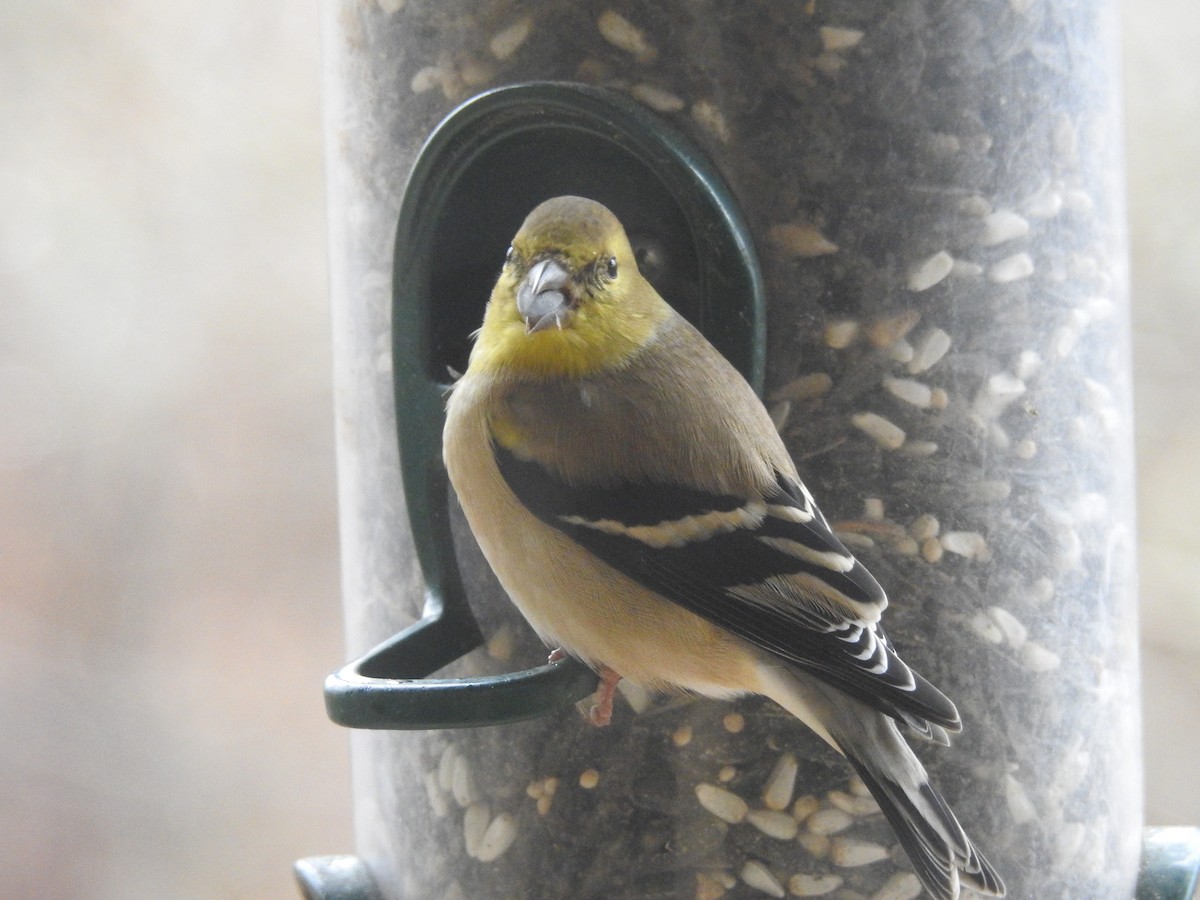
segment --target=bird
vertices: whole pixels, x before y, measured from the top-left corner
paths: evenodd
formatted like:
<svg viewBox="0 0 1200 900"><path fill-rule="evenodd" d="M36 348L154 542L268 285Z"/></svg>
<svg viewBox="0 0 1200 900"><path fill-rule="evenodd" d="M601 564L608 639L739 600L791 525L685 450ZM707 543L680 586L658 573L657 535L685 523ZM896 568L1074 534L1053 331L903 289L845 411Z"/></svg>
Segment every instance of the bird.
<svg viewBox="0 0 1200 900"><path fill-rule="evenodd" d="M880 621L889 598L876 580L835 535L800 476L766 409L741 374L644 279L624 228L610 209L586 197L562 196L545 200L530 212L512 240L474 340L466 370L449 389L442 456L465 517L486 559L519 611L558 658L569 654L593 668L601 679L592 724L608 724L617 683L624 678L653 691L678 691L720 699L761 694L794 715L849 761L881 807L927 892L938 900L955 900L964 884L986 896L1005 896L1004 883L935 789L900 729L943 745L962 723L953 702L899 658Z"/></svg>

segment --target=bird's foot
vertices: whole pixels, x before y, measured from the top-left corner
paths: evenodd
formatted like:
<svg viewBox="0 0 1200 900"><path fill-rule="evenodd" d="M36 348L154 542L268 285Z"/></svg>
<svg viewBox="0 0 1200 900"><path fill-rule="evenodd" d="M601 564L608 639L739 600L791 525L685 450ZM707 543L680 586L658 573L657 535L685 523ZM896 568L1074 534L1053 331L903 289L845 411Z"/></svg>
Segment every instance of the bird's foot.
<svg viewBox="0 0 1200 900"><path fill-rule="evenodd" d="M600 670L601 679L596 697L596 702L584 717L592 726L601 727L608 725L611 721L615 692L621 677L618 673L604 665Z"/></svg>
<svg viewBox="0 0 1200 900"><path fill-rule="evenodd" d="M568 656L567 652L561 648L556 648L549 654L548 663L555 663L564 659Z"/></svg>

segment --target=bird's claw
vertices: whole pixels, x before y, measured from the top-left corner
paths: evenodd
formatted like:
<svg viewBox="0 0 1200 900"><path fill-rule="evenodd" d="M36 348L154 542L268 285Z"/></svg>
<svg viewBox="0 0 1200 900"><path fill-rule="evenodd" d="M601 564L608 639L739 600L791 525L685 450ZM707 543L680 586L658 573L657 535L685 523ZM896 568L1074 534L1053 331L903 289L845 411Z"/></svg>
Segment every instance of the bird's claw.
<svg viewBox="0 0 1200 900"><path fill-rule="evenodd" d="M581 710L585 721L596 727L607 726L611 721L616 688L621 678L619 674L606 666L602 666L600 672L601 680L597 691L595 704L585 711Z"/></svg>

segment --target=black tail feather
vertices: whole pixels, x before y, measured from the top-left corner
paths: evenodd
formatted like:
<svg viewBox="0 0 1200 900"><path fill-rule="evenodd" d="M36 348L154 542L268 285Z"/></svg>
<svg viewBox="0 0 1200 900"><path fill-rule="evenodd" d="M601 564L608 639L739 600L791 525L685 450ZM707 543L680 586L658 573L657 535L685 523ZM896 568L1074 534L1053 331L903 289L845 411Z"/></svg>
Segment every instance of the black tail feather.
<svg viewBox="0 0 1200 900"><path fill-rule="evenodd" d="M1005 894L1003 882L984 856L972 843L943 799L926 780L919 787L919 795L929 810L923 810L907 789L863 760L848 755L850 761L882 809L926 890L937 900L959 900L960 882L984 894L1003 898Z"/></svg>

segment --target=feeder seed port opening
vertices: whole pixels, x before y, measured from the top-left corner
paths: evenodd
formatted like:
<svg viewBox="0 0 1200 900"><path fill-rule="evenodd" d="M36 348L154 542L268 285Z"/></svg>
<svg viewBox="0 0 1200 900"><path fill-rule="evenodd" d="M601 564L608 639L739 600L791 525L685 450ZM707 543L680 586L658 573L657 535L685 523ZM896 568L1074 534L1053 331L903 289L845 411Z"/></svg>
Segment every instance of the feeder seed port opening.
<svg viewBox="0 0 1200 900"><path fill-rule="evenodd" d="M397 225L393 268L392 355L399 449L406 505L425 585L424 613L417 622L328 677L324 688L329 718L350 728L427 729L493 725L539 716L582 699L595 690L595 674L570 658L517 673L474 678L432 679L428 677L482 644L483 636L469 605L452 545L449 482L440 459L444 398L455 373L466 369L470 333L477 327L508 242L528 212L544 199L569 193L603 202L625 224L645 275L761 392L765 363L763 284L750 235L727 184L696 145L645 108L616 93L576 83L534 82L494 89L466 101L436 127L421 150L405 189Z"/></svg>

